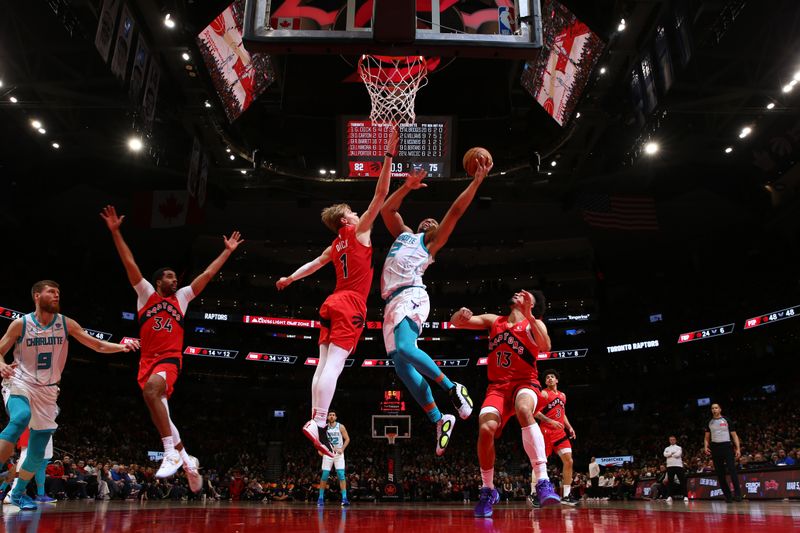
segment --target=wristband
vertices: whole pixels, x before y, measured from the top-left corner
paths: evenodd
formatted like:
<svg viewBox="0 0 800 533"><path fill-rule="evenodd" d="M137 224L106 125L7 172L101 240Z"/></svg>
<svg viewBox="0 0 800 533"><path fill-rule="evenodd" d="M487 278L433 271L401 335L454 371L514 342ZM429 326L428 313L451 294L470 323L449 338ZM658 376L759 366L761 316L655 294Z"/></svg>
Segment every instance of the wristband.
<svg viewBox="0 0 800 533"><path fill-rule="evenodd" d="M394 156L395 155L389 152L386 152L385 155L385 157L393 158Z"/></svg>

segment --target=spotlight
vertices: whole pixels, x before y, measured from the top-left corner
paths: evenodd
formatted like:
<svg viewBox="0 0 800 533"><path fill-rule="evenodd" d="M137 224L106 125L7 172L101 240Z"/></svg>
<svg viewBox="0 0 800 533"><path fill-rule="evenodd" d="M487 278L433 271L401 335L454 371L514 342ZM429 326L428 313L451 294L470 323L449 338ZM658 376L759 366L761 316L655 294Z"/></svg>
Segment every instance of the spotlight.
<svg viewBox="0 0 800 533"><path fill-rule="evenodd" d="M192 58L191 57L188 52L183 52L181 56L184 61L188 61Z"/></svg>
<svg viewBox="0 0 800 533"><path fill-rule="evenodd" d="M60 144L58 142L54 142L50 145L55 149L60 149Z"/></svg>
<svg viewBox="0 0 800 533"><path fill-rule="evenodd" d="M324 175L328 172L324 169L320 169L319 172L320 175Z"/></svg>
<svg viewBox="0 0 800 533"><path fill-rule="evenodd" d="M206 100L204 103L204 106L207 108L211 108L212 106L210 102L211 101Z"/></svg>
<svg viewBox="0 0 800 533"><path fill-rule="evenodd" d="M766 108L769 110L773 109L775 107L775 103L773 102L771 102L767 104Z"/></svg>
<svg viewBox="0 0 800 533"><path fill-rule="evenodd" d="M235 155L232 154L229 156L230 160L235 160Z"/></svg>
<svg viewBox="0 0 800 533"><path fill-rule="evenodd" d="M4 81L0 80L0 88L4 87L3 86L3 82Z"/></svg>
<svg viewBox="0 0 800 533"><path fill-rule="evenodd" d="M548 177L549 176L552 176L552 172L547 172Z"/></svg>
<svg viewBox="0 0 800 533"><path fill-rule="evenodd" d="M645 153L649 155L653 155L657 153L659 151L660 147L657 142L653 142L652 141L645 144L644 149Z"/></svg>
<svg viewBox="0 0 800 533"><path fill-rule="evenodd" d="M746 137L752 132L752 128L748 126L744 127L743 127L739 135L739 138L742 139Z"/></svg>
<svg viewBox="0 0 800 533"><path fill-rule="evenodd" d="M47 131L43 128L41 127L36 130L41 134L45 134L46 132Z"/></svg>
<svg viewBox="0 0 800 533"><path fill-rule="evenodd" d="M137 152L141 151L144 145L142 141L139 137L132 137L128 139L128 146L131 151Z"/></svg>
<svg viewBox="0 0 800 533"><path fill-rule="evenodd" d="M164 24L167 28L172 29L174 29L176 25L175 21L171 18L171 14L167 13L164 19Z"/></svg>
<svg viewBox="0 0 800 533"><path fill-rule="evenodd" d="M506 171L502 171L501 170L500 175L506 175Z"/></svg>
<svg viewBox="0 0 800 533"><path fill-rule="evenodd" d="M724 151L727 155L728 154L732 153L733 149L733 148L729 146L730 147L726 147Z"/></svg>
<svg viewBox="0 0 800 533"><path fill-rule="evenodd" d="M601 67L599 73L600 75L604 75L607 71L606 67Z"/></svg>
<svg viewBox="0 0 800 533"><path fill-rule="evenodd" d="M336 170L330 170L329 173L330 174L334 175L336 174Z"/></svg>
<svg viewBox="0 0 800 533"><path fill-rule="evenodd" d="M31 121L31 125L34 129L38 129L42 128L42 123L38 120L35 119Z"/></svg>
<svg viewBox="0 0 800 533"><path fill-rule="evenodd" d="M229 147L225 149L226 153L231 153L231 149Z"/></svg>
<svg viewBox="0 0 800 533"><path fill-rule="evenodd" d="M626 28L626 23L624 18L622 18L619 23L617 29L618 32L621 32L625 30Z"/></svg>
<svg viewBox="0 0 800 533"><path fill-rule="evenodd" d="M793 79L793 80L800 81L800 71L798 71L794 74Z"/></svg>
<svg viewBox="0 0 800 533"><path fill-rule="evenodd" d="M247 171L245 170L240 170L240 173L244 175L248 174L247 173Z"/></svg>
<svg viewBox="0 0 800 533"><path fill-rule="evenodd" d="M579 112L577 112L575 117L576 119L581 117L581 113Z"/></svg>
<svg viewBox="0 0 800 533"><path fill-rule="evenodd" d="M550 164L551 166L552 167L558 166L557 165L557 161L553 160L553 162L552 160Z"/></svg>
<svg viewBox="0 0 800 533"><path fill-rule="evenodd" d="M784 93L788 93L792 91L793 90L793 86L791 83L786 85L782 88L782 90Z"/></svg>
<svg viewBox="0 0 800 533"><path fill-rule="evenodd" d="M8 98L11 103L17 103L18 101L18 99L16 97L12 96Z"/></svg>

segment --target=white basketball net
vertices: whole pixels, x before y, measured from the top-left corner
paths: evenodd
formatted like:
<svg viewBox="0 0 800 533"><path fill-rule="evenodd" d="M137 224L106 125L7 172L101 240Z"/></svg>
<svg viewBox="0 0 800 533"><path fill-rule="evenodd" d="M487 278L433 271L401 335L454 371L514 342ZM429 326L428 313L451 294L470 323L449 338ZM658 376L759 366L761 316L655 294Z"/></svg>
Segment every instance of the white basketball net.
<svg viewBox="0 0 800 533"><path fill-rule="evenodd" d="M421 56L405 56L399 57L362 55L358 65L360 75L367 88L372 104L370 119L373 124L384 124L388 125L411 124L415 123L415 113L414 106L416 94L419 89L427 84L427 66L425 58Z"/></svg>

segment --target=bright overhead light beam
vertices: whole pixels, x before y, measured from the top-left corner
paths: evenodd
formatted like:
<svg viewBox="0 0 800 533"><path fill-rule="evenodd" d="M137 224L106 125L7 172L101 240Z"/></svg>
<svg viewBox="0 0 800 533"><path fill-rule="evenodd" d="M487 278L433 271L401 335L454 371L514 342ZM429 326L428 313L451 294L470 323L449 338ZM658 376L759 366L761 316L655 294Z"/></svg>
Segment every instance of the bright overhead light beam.
<svg viewBox="0 0 800 533"><path fill-rule="evenodd" d="M558 166L557 165L557 161L553 160L553 162L552 160L550 164L551 166L552 167Z"/></svg>
<svg viewBox="0 0 800 533"><path fill-rule="evenodd" d="M738 137L742 139L746 137L752 132L752 128L748 126L743 128L742 129L740 133Z"/></svg>
<svg viewBox="0 0 800 533"><path fill-rule="evenodd" d="M766 108L769 110L773 109L775 107L775 103L773 102L771 102L767 104Z"/></svg>
<svg viewBox="0 0 800 533"><path fill-rule="evenodd" d="M41 134L46 134L46 129L41 127L36 130Z"/></svg>
<svg viewBox="0 0 800 533"><path fill-rule="evenodd" d="M188 52L183 52L181 56L184 61L188 61L192 58L191 57Z"/></svg>
<svg viewBox="0 0 800 533"><path fill-rule="evenodd" d="M50 145L55 149L59 149L60 148L60 144L58 142L54 142Z"/></svg>
<svg viewBox="0 0 800 533"><path fill-rule="evenodd" d="M131 137L128 141L128 146L130 150L136 152L141 151L144 145L141 139L137 137Z"/></svg>
<svg viewBox="0 0 800 533"><path fill-rule="evenodd" d="M176 22L171 18L171 14L166 14L165 18L164 19L164 24L167 28L171 29L175 28Z"/></svg>
<svg viewBox="0 0 800 533"><path fill-rule="evenodd" d="M659 151L660 147L658 143L654 142L648 142L644 147L644 149L645 153L649 155L653 155L657 153Z"/></svg>
<svg viewBox="0 0 800 533"><path fill-rule="evenodd" d="M730 147L726 147L724 151L725 151L726 154L730 154L733 150L733 148L729 146Z"/></svg>
<svg viewBox="0 0 800 533"><path fill-rule="evenodd" d="M43 128L42 127L42 123L38 120L35 119L31 121L31 126L35 129Z"/></svg>
<svg viewBox="0 0 800 533"><path fill-rule="evenodd" d="M18 99L16 97L12 96L8 98L11 103L17 103L18 101Z"/></svg>

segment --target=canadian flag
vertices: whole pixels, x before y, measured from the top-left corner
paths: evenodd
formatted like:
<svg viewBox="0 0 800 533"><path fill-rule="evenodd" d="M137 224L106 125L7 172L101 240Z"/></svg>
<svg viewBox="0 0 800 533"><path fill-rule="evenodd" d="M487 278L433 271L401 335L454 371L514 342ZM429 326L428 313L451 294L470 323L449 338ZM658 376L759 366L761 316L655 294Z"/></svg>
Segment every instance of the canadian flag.
<svg viewBox="0 0 800 533"><path fill-rule="evenodd" d="M136 194L134 214L137 225L148 228L172 228L181 227L189 223L198 223L202 218L202 210L198 210L194 200L186 190L160 190Z"/></svg>
<svg viewBox="0 0 800 533"><path fill-rule="evenodd" d="M300 29L300 18L278 17L275 26L276 29L285 30L296 30Z"/></svg>

